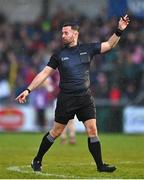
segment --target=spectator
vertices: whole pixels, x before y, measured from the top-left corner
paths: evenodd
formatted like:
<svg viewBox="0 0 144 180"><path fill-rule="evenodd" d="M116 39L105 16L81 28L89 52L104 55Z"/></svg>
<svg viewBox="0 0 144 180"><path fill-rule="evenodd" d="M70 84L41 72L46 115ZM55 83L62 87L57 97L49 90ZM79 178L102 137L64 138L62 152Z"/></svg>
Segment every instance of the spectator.
<svg viewBox="0 0 144 180"><path fill-rule="evenodd" d="M0 14L0 80L5 80L8 84L11 90L15 92L15 85L21 88L26 86L33 78L37 72L39 72L45 64L52 53L53 50L60 46L60 40L58 34L57 28L67 19L78 19L81 25L81 33L80 41L83 42L102 41L104 36L105 38L109 37L113 28L116 24L116 18L108 19L106 15L106 11L102 10L100 15L97 15L93 20L79 13L73 9L69 12L60 7L57 10L57 12L47 19L40 17L35 22L29 23L16 23L10 24L4 16L5 15ZM143 65L143 60L144 56L143 51L143 31L144 21L142 21L133 17L132 23L130 23L129 32L128 34L124 35L119 46L116 50L109 54L104 56L98 57L97 55L97 60L93 61L91 74L91 78L92 82L95 82L94 79L99 77L101 73L105 74L105 83L97 79L96 83L92 84L92 91L97 88L97 92L92 93L99 98L109 98L110 91L109 87L115 82L117 83L122 93L122 98L126 98L125 93L126 95L127 89L126 84L129 83L134 82L135 90L135 96L137 96L139 92L139 88L141 84L141 68ZM23 85L20 81L20 77L16 76L16 74L20 74ZM97 69L100 73L96 74ZM27 74L28 71L31 74ZM115 76L112 74L115 73Z"/></svg>

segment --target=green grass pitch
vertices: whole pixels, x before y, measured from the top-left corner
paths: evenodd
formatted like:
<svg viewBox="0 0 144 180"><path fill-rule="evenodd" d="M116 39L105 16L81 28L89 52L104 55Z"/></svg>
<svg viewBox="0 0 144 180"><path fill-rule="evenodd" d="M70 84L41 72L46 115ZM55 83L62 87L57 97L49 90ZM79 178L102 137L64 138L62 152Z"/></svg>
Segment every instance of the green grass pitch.
<svg viewBox="0 0 144 180"><path fill-rule="evenodd" d="M51 148L49 152L45 156L43 163L43 169L42 173L34 173L30 167L30 163L36 153L43 134L39 133L34 134L28 133L0 133L0 178L3 179L81 179L91 179L93 178L98 179L102 178L111 179L144 179L144 135L133 135L111 134L100 134L100 136L102 147L103 158L105 162L116 165L118 169L113 173L101 173L97 172L94 162L91 156L88 151L87 142L87 138L85 134L77 134L77 145L71 145L67 144L62 146L58 138L55 143Z"/></svg>

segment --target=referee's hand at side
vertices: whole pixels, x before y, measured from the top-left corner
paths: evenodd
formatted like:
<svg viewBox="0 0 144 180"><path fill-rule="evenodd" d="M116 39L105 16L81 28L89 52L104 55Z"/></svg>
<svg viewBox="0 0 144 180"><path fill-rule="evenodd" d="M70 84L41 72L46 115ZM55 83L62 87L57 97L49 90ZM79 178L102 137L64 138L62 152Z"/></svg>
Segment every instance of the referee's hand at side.
<svg viewBox="0 0 144 180"><path fill-rule="evenodd" d="M26 90L24 90L20 95L15 98L15 100L16 100L20 103L25 103L26 102L26 98L29 94L30 93Z"/></svg>

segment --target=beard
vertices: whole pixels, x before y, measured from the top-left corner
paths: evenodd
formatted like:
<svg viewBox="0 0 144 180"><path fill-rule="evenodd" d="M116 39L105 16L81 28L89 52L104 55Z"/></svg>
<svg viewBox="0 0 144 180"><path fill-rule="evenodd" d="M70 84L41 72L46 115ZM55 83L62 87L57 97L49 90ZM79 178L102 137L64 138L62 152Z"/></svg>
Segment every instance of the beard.
<svg viewBox="0 0 144 180"><path fill-rule="evenodd" d="M73 41L73 39L71 38L65 38L67 39L62 38L62 43L65 45L71 44Z"/></svg>
<svg viewBox="0 0 144 180"><path fill-rule="evenodd" d="M69 46L71 42L62 40L63 45L68 47Z"/></svg>
<svg viewBox="0 0 144 180"><path fill-rule="evenodd" d="M65 46L69 46L71 44L67 42L63 42L64 47Z"/></svg>

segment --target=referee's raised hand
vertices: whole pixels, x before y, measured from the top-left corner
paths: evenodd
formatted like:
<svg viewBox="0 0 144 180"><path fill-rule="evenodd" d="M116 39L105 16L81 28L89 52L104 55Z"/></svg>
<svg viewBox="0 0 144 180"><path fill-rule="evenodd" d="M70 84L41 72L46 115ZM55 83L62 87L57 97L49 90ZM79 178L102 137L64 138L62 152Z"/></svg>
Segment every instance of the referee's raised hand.
<svg viewBox="0 0 144 180"><path fill-rule="evenodd" d="M126 28L128 25L130 21L130 20L127 14L125 16L121 16L121 17L118 24L118 29L122 30L126 29Z"/></svg>
<svg viewBox="0 0 144 180"><path fill-rule="evenodd" d="M26 98L29 94L29 91L27 89L23 91L20 95L15 98L15 100L16 100L20 103L25 103L26 102Z"/></svg>

